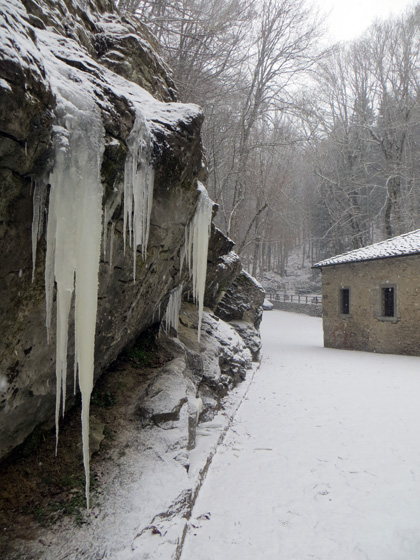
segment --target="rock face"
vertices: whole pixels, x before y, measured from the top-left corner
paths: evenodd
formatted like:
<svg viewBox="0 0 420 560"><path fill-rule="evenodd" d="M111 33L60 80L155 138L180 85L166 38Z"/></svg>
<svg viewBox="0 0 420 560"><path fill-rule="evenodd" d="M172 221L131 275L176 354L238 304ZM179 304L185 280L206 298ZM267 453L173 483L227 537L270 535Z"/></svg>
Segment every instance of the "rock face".
<svg viewBox="0 0 420 560"><path fill-rule="evenodd" d="M241 271L230 286L226 293L217 306L216 313L220 318L226 321L243 321L250 322L258 330L262 319L262 304L264 300L264 290L260 284L251 276L246 271Z"/></svg>
<svg viewBox="0 0 420 560"><path fill-rule="evenodd" d="M223 296L218 303L215 310L216 315L225 321L229 321L246 343L252 354L254 360L258 360L261 347L261 341L259 333L259 327L262 319L264 295L265 293L262 287L254 278L244 271L241 271L239 275L235 277L226 293Z"/></svg>
<svg viewBox="0 0 420 560"><path fill-rule="evenodd" d="M99 277L99 291L95 349L95 378L99 376L110 363L148 327L162 319L171 291L183 281L188 289L189 273L180 267L180 250L184 243L185 228L194 214L200 193L196 182L205 179L200 131L203 117L198 106L179 104L169 71L155 51L152 37L138 21L121 18L110 0L59 2L52 0L0 0L0 251L0 459L25 439L38 424L52 421L55 405L55 327L47 343L44 281L45 265L45 229L33 230L35 208L39 209L38 221L42 224L48 220L49 175L55 164L53 143L57 122L57 93L60 85L53 82L50 67L55 66L77 85L86 83L94 104L99 109L104 131L104 149L101 171L103 188L104 228ZM123 188L129 136L139 116L139 108L151 142L150 160L155 176L147 258L143 261L139 252L136 262L136 279L133 283L133 251L123 245ZM231 285L241 270L239 258L231 252L232 243L213 227L210 245L206 302L218 317L207 316L203 328L207 336L218 331L219 318L244 320L258 328L260 318L258 289L241 274L236 283L242 294L237 300ZM236 364L228 357L221 376L213 371L210 358L198 348L187 352L187 371L192 363L202 363L202 377L210 377L216 393L222 392L247 369L247 359L241 357ZM201 398L206 413L208 394L196 397L194 387L186 380L185 391L191 418L195 415L193 398ZM68 369L74 363L74 335L69 334ZM157 422L161 419L156 411L152 412L144 404L143 416ZM73 399L73 379L68 382L69 402ZM252 301L247 303L247 288L252 287ZM178 368L186 368L180 363L172 365L174 377ZM33 250L37 245L36 265L33 271ZM257 355L254 332L252 352ZM235 314L233 310L237 303L242 311ZM227 346L219 335L220 349ZM186 335L181 325L180 340ZM74 333L74 325L70 324L69 332ZM176 414L176 402L172 414Z"/></svg>

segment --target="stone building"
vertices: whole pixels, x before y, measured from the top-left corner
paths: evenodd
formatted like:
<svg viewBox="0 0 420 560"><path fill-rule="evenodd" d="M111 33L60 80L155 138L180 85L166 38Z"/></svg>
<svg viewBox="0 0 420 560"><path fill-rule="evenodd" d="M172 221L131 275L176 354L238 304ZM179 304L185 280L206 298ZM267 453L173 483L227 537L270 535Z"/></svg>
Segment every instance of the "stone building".
<svg viewBox="0 0 420 560"><path fill-rule="evenodd" d="M319 262L312 267L322 270L323 316L324 344L327 347L397 354L420 355L420 229L396 237Z"/></svg>

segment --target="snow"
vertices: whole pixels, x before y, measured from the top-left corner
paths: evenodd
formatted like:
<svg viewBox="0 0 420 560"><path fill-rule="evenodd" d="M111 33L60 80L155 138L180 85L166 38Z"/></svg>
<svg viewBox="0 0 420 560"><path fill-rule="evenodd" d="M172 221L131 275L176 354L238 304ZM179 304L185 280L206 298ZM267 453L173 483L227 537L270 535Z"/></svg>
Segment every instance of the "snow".
<svg viewBox="0 0 420 560"><path fill-rule="evenodd" d="M156 139L158 134L166 134L168 128L173 129L178 128L179 124L187 122L197 117L197 115L201 114L201 110L197 105L171 102L169 103L163 103L153 98L152 95L135 83L129 81L107 69L98 65L97 70L105 81L109 83L115 93L128 99L135 105L140 106L145 122L149 127L152 135ZM91 65L94 63L89 59Z"/></svg>
<svg viewBox="0 0 420 560"><path fill-rule="evenodd" d="M208 247L212 215L213 203L208 196L204 187L199 183L200 194L195 214L190 222L185 229L185 243L181 253L181 273L183 265L186 261L192 280L193 299L198 305L198 341L200 341L201 326L203 313L205 285L206 279Z"/></svg>
<svg viewBox="0 0 420 560"><path fill-rule="evenodd" d="M10 85L5 79L1 78L0 79L0 88L7 90L11 92L12 92L12 89Z"/></svg>
<svg viewBox="0 0 420 560"><path fill-rule="evenodd" d="M263 302L263 310L272 310L274 306L273 306L272 302L265 298Z"/></svg>
<svg viewBox="0 0 420 560"><path fill-rule="evenodd" d="M262 290L263 290L263 288L261 284L257 279L252 276L247 272L244 269L243 273L247 278L250 282L254 284L254 286Z"/></svg>
<svg viewBox="0 0 420 560"><path fill-rule="evenodd" d="M30 38L25 34L28 27L26 10L21 1L13 0L0 0L0 41L1 45L0 54L0 60L8 60L20 66L24 70L28 70L33 74L42 82L43 80L40 70L41 65L39 53ZM6 85L6 89L10 89L8 82L4 81ZM4 84L2 81L1 85L3 88Z"/></svg>
<svg viewBox="0 0 420 560"><path fill-rule="evenodd" d="M420 230L416 230L411 232L376 243L372 245L351 251L319 262L312 266L315 268L320 268L327 266L351 262L355 262L416 254L420 253Z"/></svg>
<svg viewBox="0 0 420 560"><path fill-rule="evenodd" d="M276 311L264 315L262 330L264 356L262 365L237 414L234 423L214 459L194 508L181 560L224 558L246 560L256 558L298 560L417 560L420 556L420 449L418 443L420 375L419 358L346 351L323 348L321 319Z"/></svg>
<svg viewBox="0 0 420 560"><path fill-rule="evenodd" d="M79 528L70 517L52 526L39 527L24 540L13 543L11 558L35 558L42 560L57 558L94 560L100 558L116 560L167 560L174 557L182 538L191 504L191 498L196 492L206 471L207 461L214 455L251 380L255 367L248 352L233 328L204 311L202 344L206 350L204 358L219 362L218 348L228 340L232 340L232 347L226 346L223 351L232 353L235 357L249 355L247 379L231 392L224 400L224 408L214 420L198 425L197 447L190 451L185 447L189 438L190 416L198 414L203 402L196 395L196 389L186 373L185 347L177 339L173 342L181 349L177 357L162 368L157 377L139 379L139 392L143 397L127 405L127 415L130 419L116 435L116 440L96 466L97 489L90 512L84 512L83 522ZM184 401L177 420L163 421L162 417ZM144 416L155 416L146 426L141 426L140 410ZM211 327L216 331L217 339L208 335ZM182 329L193 331L193 326ZM197 340L191 332L191 340Z"/></svg>
<svg viewBox="0 0 420 560"><path fill-rule="evenodd" d="M179 421L140 430L134 421L120 435L124 455L119 454L121 447L112 451L112 460L100 470L99 504L90 511L81 527L75 527L70 520L59 526L40 529L34 538L22 541L19 558L40 558L139 560L198 559L263 560L417 560L420 556L420 450L418 443L420 375L418 358L327 349L322 347L322 324L321 319L274 310L264 315L262 324L263 360L261 367L227 396L222 411L210 422L198 425L196 448L190 451L183 450L188 407L184 404ZM225 340L235 336L223 322L219 321L219 335ZM198 496L191 516L185 507L189 494ZM183 550L179 555L187 517L189 526ZM188 473L183 464L183 453L189 463ZM166 382L180 376L167 374Z"/></svg>

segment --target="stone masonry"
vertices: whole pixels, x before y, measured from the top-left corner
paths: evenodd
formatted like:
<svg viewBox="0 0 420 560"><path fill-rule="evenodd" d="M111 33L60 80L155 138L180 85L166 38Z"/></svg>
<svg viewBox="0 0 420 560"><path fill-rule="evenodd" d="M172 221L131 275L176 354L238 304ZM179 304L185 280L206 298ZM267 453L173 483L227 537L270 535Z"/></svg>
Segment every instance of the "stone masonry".
<svg viewBox="0 0 420 560"><path fill-rule="evenodd" d="M386 353L414 355L420 355L420 255L411 255L333 265L322 267L324 345L328 347ZM387 287L393 287L395 295L395 317L383 317L383 290ZM342 314L340 297L342 289L349 289L349 314Z"/></svg>

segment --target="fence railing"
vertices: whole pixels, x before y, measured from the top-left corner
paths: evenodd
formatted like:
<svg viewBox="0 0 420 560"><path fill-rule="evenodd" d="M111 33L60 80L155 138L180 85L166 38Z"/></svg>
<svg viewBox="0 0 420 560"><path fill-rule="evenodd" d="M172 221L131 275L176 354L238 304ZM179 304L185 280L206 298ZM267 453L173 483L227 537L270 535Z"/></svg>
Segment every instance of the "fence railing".
<svg viewBox="0 0 420 560"><path fill-rule="evenodd" d="M289 294L284 292L272 291L267 291L267 296L270 301L275 302L285 302L292 303L305 304L322 305L322 296L314 294Z"/></svg>

